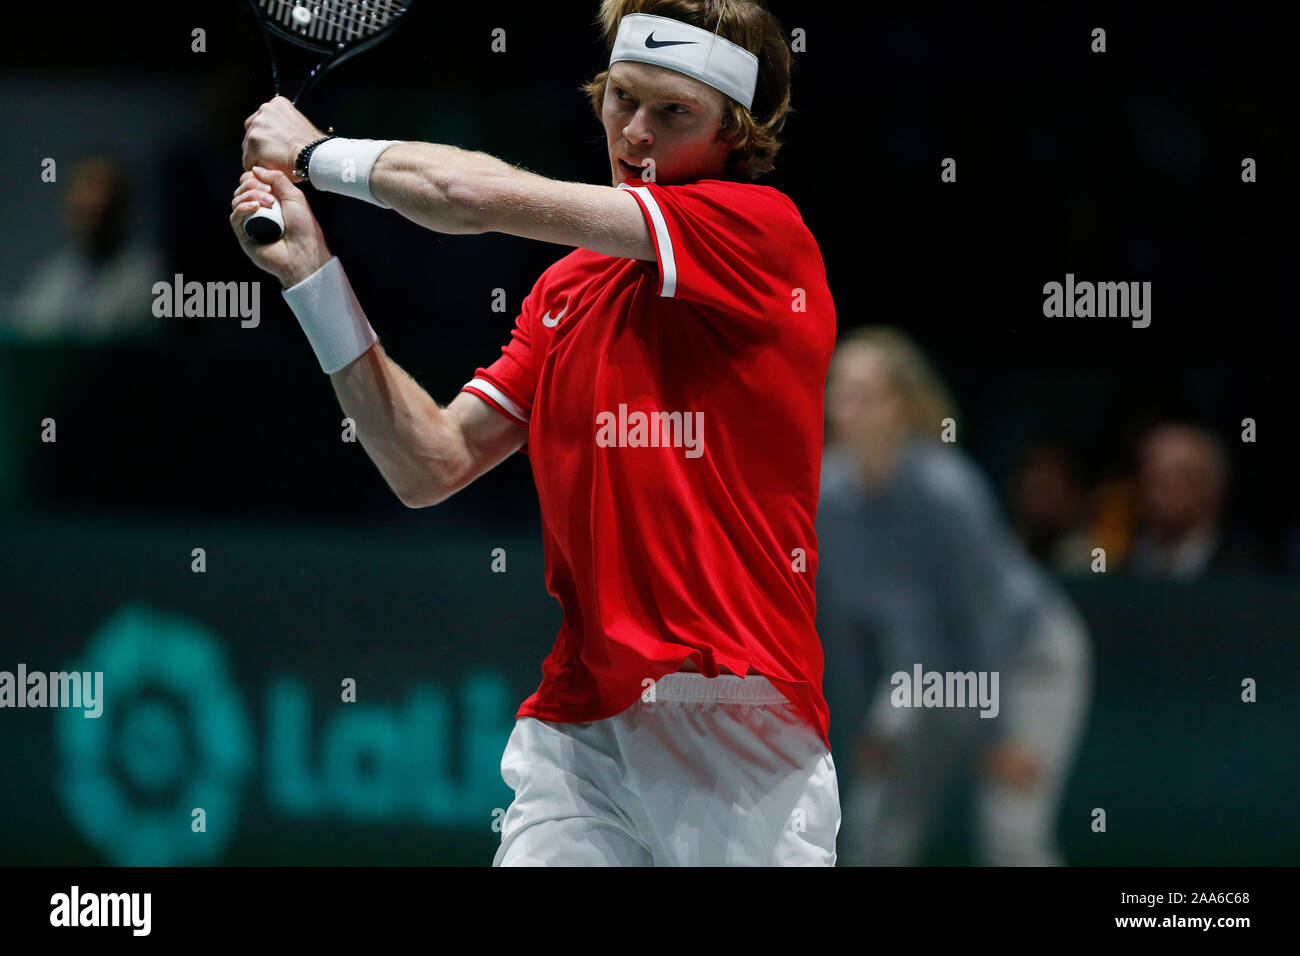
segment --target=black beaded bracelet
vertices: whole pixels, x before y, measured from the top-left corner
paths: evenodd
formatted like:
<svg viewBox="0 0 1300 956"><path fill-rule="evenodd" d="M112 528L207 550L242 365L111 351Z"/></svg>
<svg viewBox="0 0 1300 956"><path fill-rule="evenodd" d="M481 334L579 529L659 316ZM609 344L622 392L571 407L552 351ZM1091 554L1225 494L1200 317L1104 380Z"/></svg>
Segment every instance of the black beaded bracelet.
<svg viewBox="0 0 1300 956"><path fill-rule="evenodd" d="M331 127L328 135L322 137L310 143L301 150L295 162L294 173L301 182L309 182L309 164L311 155L318 146L328 140L336 138Z"/></svg>

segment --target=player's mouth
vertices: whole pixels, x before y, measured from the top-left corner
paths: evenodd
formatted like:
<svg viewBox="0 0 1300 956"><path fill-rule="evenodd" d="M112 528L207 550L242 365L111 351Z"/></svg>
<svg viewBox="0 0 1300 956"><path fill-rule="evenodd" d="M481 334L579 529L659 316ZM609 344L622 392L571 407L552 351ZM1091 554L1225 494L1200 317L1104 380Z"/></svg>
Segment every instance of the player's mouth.
<svg viewBox="0 0 1300 956"><path fill-rule="evenodd" d="M625 174L638 177L642 175L644 168L641 164L633 164L620 157L618 160L620 170Z"/></svg>

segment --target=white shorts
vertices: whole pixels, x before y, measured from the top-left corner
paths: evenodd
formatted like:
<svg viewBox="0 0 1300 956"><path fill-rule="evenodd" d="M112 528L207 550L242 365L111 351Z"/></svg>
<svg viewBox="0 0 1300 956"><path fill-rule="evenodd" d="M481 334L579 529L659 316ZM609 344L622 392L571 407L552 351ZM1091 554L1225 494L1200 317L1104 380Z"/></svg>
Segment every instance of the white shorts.
<svg viewBox="0 0 1300 956"><path fill-rule="evenodd" d="M502 839L493 866L674 865L717 866L748 865L835 865L840 809L836 772L830 752L799 709L764 677L675 673L660 679L653 687L653 703L642 698L617 716L594 722L562 723L527 717L517 720L500 764L504 781L516 792L502 822Z"/></svg>

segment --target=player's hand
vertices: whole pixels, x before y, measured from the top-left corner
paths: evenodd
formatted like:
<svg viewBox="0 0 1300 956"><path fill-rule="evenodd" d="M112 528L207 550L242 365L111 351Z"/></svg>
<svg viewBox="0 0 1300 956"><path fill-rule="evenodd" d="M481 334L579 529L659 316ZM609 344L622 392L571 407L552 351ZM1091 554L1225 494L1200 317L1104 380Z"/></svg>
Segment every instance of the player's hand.
<svg viewBox="0 0 1300 956"><path fill-rule="evenodd" d="M996 781L1012 789L1024 792L1032 789L1041 778L1042 768L1040 760L1028 749L1020 745L1008 741L995 745L984 754L983 769L986 774Z"/></svg>
<svg viewBox="0 0 1300 956"><path fill-rule="evenodd" d="M316 127L284 96L277 96L262 105L244 121L246 133L242 145L242 165L245 170L250 170L256 165L292 174L297 157L303 148L311 142L325 135Z"/></svg>
<svg viewBox="0 0 1300 956"><path fill-rule="evenodd" d="M332 258L322 232L310 208L305 194L291 182L284 172L257 167L242 175L232 201L231 225L244 251L258 267L280 279L283 287L287 288L305 279ZM263 244L248 238L243 227L244 220L261 205L269 206L272 194L280 202L285 231L279 241Z"/></svg>

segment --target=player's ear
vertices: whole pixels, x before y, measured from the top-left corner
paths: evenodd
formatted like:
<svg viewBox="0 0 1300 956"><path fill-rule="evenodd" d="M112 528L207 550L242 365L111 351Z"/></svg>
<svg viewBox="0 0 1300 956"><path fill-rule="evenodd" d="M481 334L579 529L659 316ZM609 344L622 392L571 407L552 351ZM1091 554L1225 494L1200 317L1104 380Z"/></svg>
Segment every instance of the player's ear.
<svg viewBox="0 0 1300 956"><path fill-rule="evenodd" d="M731 104L724 104L723 116L719 122L716 138L718 142L725 142L731 151L739 148L743 135L742 129L737 125L728 131L728 122L731 117Z"/></svg>

